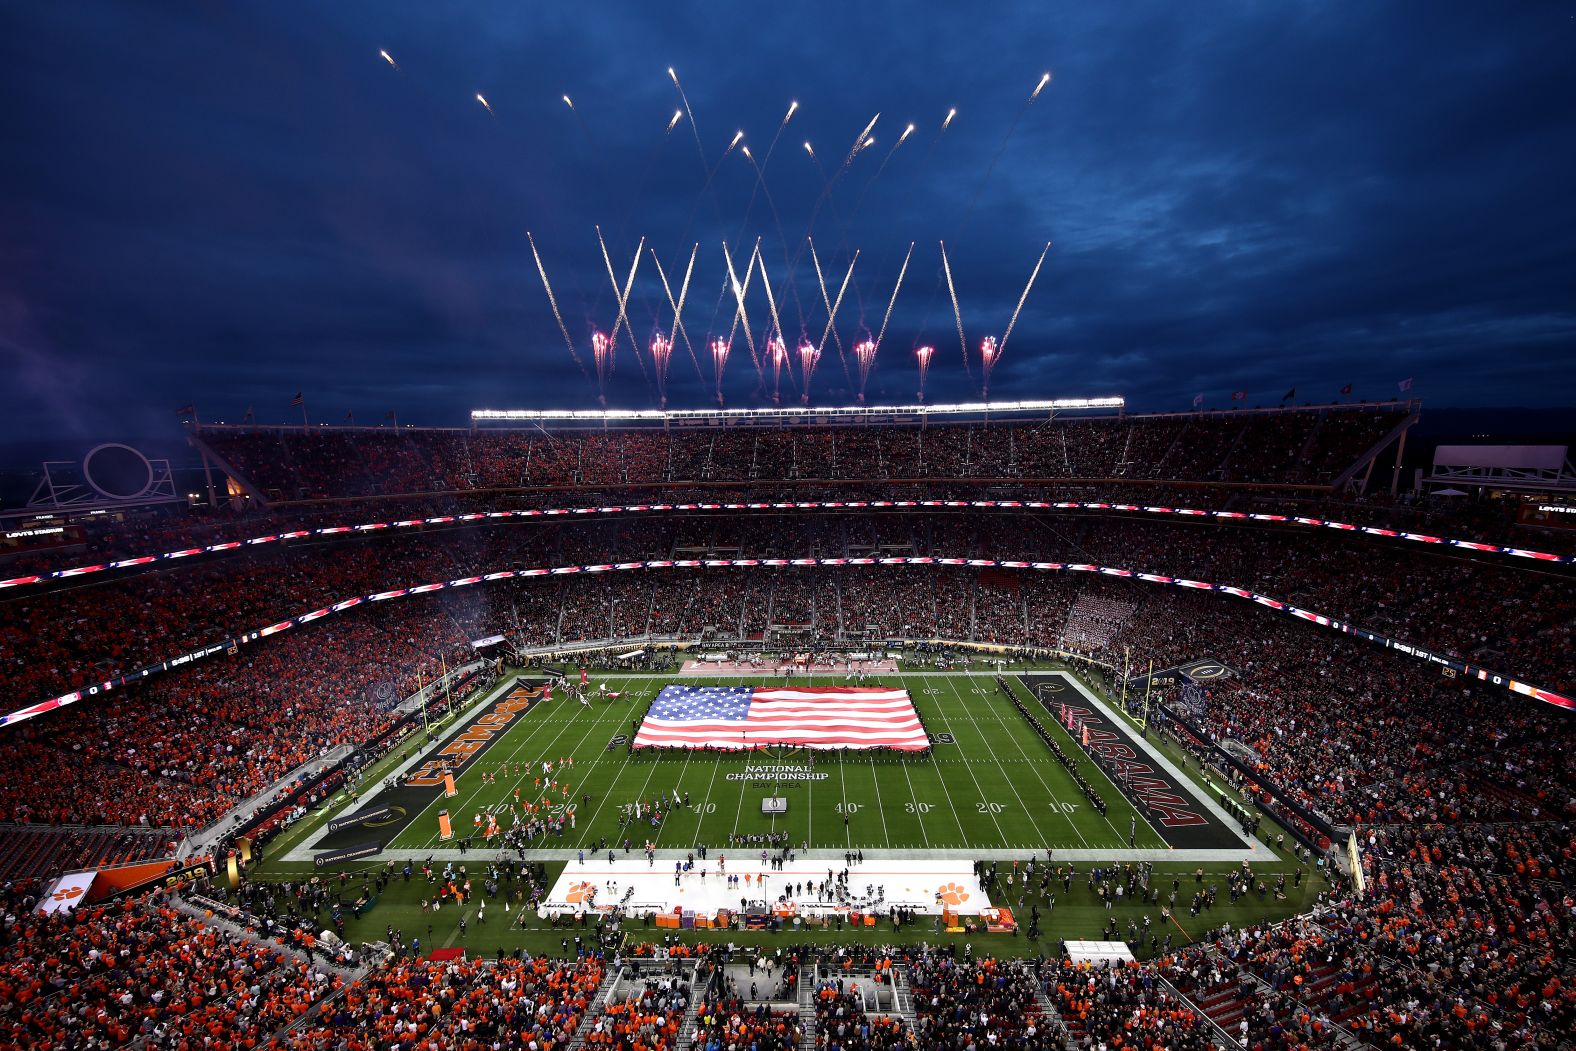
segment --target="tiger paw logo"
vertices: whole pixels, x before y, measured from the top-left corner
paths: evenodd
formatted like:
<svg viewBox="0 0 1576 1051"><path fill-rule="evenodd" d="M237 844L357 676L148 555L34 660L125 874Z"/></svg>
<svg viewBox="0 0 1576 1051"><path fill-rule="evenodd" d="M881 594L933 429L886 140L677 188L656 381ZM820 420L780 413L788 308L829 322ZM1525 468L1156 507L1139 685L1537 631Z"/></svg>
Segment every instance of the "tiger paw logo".
<svg viewBox="0 0 1576 1051"><path fill-rule="evenodd" d="M571 885L566 896L566 901L571 904L575 904L589 902L595 895L595 886L589 882L580 882Z"/></svg>
<svg viewBox="0 0 1576 1051"><path fill-rule="evenodd" d="M939 899L944 904L951 906L957 906L967 901L971 895L962 887L952 881L941 886L938 892Z"/></svg>
<svg viewBox="0 0 1576 1051"><path fill-rule="evenodd" d="M64 903L72 901L79 897L85 892L86 888L82 886L70 886L55 891L51 896L52 901Z"/></svg>

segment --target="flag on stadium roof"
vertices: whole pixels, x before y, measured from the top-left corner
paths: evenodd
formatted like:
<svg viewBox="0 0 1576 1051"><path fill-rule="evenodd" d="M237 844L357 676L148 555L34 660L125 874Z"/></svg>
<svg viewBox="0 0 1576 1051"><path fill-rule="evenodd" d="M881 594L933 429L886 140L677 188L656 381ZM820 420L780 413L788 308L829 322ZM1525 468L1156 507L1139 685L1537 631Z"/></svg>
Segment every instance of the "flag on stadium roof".
<svg viewBox="0 0 1576 1051"><path fill-rule="evenodd" d="M634 747L711 748L738 750L787 745L824 749L888 748L911 751L928 749L928 738L907 690L874 686L838 687L738 687L669 685L661 690L633 740Z"/></svg>

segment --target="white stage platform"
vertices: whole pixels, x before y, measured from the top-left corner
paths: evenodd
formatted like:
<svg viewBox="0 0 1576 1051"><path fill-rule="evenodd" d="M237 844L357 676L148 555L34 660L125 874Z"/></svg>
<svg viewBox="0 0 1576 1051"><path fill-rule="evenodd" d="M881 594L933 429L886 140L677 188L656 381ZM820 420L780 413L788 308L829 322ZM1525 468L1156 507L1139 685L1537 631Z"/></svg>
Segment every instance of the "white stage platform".
<svg viewBox="0 0 1576 1051"><path fill-rule="evenodd" d="M674 861L658 859L653 867L643 856L618 854L611 865L606 860L568 863L540 912L559 915L589 911L606 912L621 904L630 914L671 913L676 907L709 916L723 909L741 911L741 898L758 907L764 902L775 907L790 883L806 885L804 892L788 896L796 912L807 915L866 910L883 916L896 906L938 915L944 906L959 915L977 915L991 906L974 875L971 862L933 859L873 859L849 869L848 885L852 906L818 899L812 884L826 881L829 868L835 874L843 868L841 859L786 861L782 870L772 870L746 851L715 852L675 882ZM739 883L729 883L728 876L740 876ZM867 899L866 886L878 891ZM719 859L726 856L726 863L719 871Z"/></svg>

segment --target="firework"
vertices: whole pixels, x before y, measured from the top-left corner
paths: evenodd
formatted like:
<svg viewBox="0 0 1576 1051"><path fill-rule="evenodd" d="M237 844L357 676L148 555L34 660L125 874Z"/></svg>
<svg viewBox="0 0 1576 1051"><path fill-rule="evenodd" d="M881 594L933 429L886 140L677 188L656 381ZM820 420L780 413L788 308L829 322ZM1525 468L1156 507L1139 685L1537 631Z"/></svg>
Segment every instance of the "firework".
<svg viewBox="0 0 1576 1051"><path fill-rule="evenodd" d="M828 302L828 320L820 343L814 347L814 361L818 361L821 351L829 334L836 342L835 319L842 302L860 253L856 250L844 278L835 302ZM809 390L809 372L814 370L812 362L812 369L805 372L804 400L808 404ZM826 291L823 281L822 290L825 299ZM805 346L801 344L801 357ZM819 277L819 266L817 261L817 271ZM812 244L812 257L815 251ZM838 347L841 354L840 342Z"/></svg>
<svg viewBox="0 0 1576 1051"><path fill-rule="evenodd" d="M812 145L808 140L803 143L804 148L813 159L815 155Z"/></svg>
<svg viewBox="0 0 1576 1051"><path fill-rule="evenodd" d="M912 254L914 242L911 242L902 265L885 313L875 343L878 348L884 337L885 331L892 312ZM863 392L865 378L861 378L861 392Z"/></svg>
<svg viewBox="0 0 1576 1051"><path fill-rule="evenodd" d="M957 108L950 108L941 126L940 130L943 132L947 130L950 124L957 114Z"/></svg>
<svg viewBox="0 0 1576 1051"><path fill-rule="evenodd" d="M768 355L773 373L773 403L778 404L780 400L780 379L783 368L787 361L788 356L787 349L784 342L779 334L774 334L768 343Z"/></svg>
<svg viewBox="0 0 1576 1051"><path fill-rule="evenodd" d="M668 369L672 351L672 340L659 332L652 337L649 348L656 374L661 407L665 408L667 403L666 389Z"/></svg>
<svg viewBox="0 0 1576 1051"><path fill-rule="evenodd" d="M798 349L803 385L802 400L804 404L809 404L809 382L817 364L821 353L819 348L807 340L800 342Z"/></svg>
<svg viewBox="0 0 1576 1051"><path fill-rule="evenodd" d="M710 348L714 363L716 386L716 396L720 407L723 403L722 378L728 356L731 350L731 344L729 340L719 337L711 341Z"/></svg>
<svg viewBox="0 0 1576 1051"><path fill-rule="evenodd" d="M1052 75L1050 72L1045 72L1030 97L1030 102L1035 100L1047 84L1051 83Z"/></svg>
<svg viewBox="0 0 1576 1051"><path fill-rule="evenodd" d="M738 281L727 243L723 244L729 284L736 300L736 310L730 330L729 342L742 319L744 337L759 379L764 379L764 371L755 348L745 305L745 300L759 256L759 239L757 239L749 260L745 279L742 285Z"/></svg>
<svg viewBox="0 0 1576 1051"><path fill-rule="evenodd" d="M676 109L667 126L666 134L670 134L683 115L682 109Z"/></svg>
<svg viewBox="0 0 1576 1051"><path fill-rule="evenodd" d="M674 329L683 340L687 351L696 369L697 376L704 379L697 357L682 321L682 311L690 280L698 250L698 243L692 247L692 253L684 278L679 296L675 301L668 281L659 259L653 249L651 253L666 295L674 312Z"/></svg>
<svg viewBox="0 0 1576 1051"><path fill-rule="evenodd" d="M1004 354L1006 346L1021 311L1042 266L1051 244L1047 242L1033 270L1014 310L1002 339L997 358Z"/></svg>
<svg viewBox="0 0 1576 1051"><path fill-rule="evenodd" d="M627 303L644 246L644 238L642 237L635 253L624 287L620 290L611 266L610 258L599 225L596 230L608 277L617 301L618 313L612 330L611 339L615 345L619 327L621 323L629 337L639 363L638 342L630 329L627 317ZM644 366L641 362L641 368L644 373Z"/></svg>
<svg viewBox="0 0 1576 1051"><path fill-rule="evenodd" d="M925 383L930 363L935 351L933 346L925 345L916 348L915 353L919 376L919 400L923 402Z"/></svg>
<svg viewBox="0 0 1576 1051"><path fill-rule="evenodd" d="M857 363L859 376L859 390L857 396L858 404L864 404L866 383L875 359L877 346L875 341L867 339L854 345L853 352Z"/></svg>
<svg viewBox="0 0 1576 1051"><path fill-rule="evenodd" d="M583 374L588 376L566 327L543 264L531 233L527 231L528 241L556 322L572 358Z"/></svg>
<svg viewBox="0 0 1576 1051"><path fill-rule="evenodd" d="M607 382L614 370L614 348L612 340L605 334L599 331L594 331L591 338L594 363L600 392L599 399L605 405L605 390Z"/></svg>
<svg viewBox="0 0 1576 1051"><path fill-rule="evenodd" d="M393 68L397 71L400 69L397 63L387 50L380 49L378 52L379 56L383 59Z"/></svg>
<svg viewBox="0 0 1576 1051"><path fill-rule="evenodd" d="M812 257L812 261L823 300L823 304L829 315L828 330L841 358L844 352L840 342L840 338L831 324L831 319L836 316L833 307L819 262L817 253L812 240L808 241ZM827 337L824 334L819 346L823 347ZM838 299L841 301L841 291ZM853 268L851 262L850 273ZM857 259L857 251L855 257Z"/></svg>
<svg viewBox="0 0 1576 1051"><path fill-rule="evenodd" d="M479 91L474 97L487 111L490 115L494 115L491 105L488 101Z"/></svg>
<svg viewBox="0 0 1576 1051"><path fill-rule="evenodd" d="M961 351L967 372L971 375L964 331L959 304L957 297L948 259L945 250L944 242L941 242L941 253L945 277L948 290L954 310Z"/></svg>

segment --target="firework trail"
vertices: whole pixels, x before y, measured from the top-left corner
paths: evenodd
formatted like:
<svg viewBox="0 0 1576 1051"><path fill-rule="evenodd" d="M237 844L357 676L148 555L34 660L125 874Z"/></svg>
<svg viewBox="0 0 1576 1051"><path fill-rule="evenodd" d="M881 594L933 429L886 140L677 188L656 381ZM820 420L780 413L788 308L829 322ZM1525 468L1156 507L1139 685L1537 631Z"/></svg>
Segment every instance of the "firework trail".
<svg viewBox="0 0 1576 1051"><path fill-rule="evenodd" d="M964 214L963 223L966 224L984 189L1003 156L1015 131L1023 118L1045 87L1051 82L1052 76L1051 72L1045 72L1042 77L1009 126L995 155L985 170Z"/></svg>
<svg viewBox="0 0 1576 1051"><path fill-rule="evenodd" d="M687 351L695 367L698 378L704 382L704 376L682 320L682 311L698 249L697 243L692 249L692 253L686 270L679 297L675 301L668 281L659 259L653 249L651 253L667 298L674 313L674 328L683 340Z"/></svg>
<svg viewBox="0 0 1576 1051"><path fill-rule="evenodd" d="M828 320L820 343L813 346L814 361L818 361L825 342L830 334L835 340L835 319L842 302L860 253L856 249L840 288L835 303L828 303ZM811 370L806 370L803 398L808 405L809 393L809 374ZM825 288L823 283L823 296L825 293ZM800 346L803 355L804 346ZM812 256L814 250L812 245Z"/></svg>
<svg viewBox="0 0 1576 1051"><path fill-rule="evenodd" d="M643 236L634 254L628 276L621 292L611 266L610 258L599 225L596 230L608 277L616 299L618 312L610 338L612 343L616 345L617 334L621 323L630 339L632 350L644 377L645 368L639 353L639 344L630 327L627 316L627 305L644 246ZM649 385L649 377L645 377ZM614 348L610 347L610 354Z"/></svg>
<svg viewBox="0 0 1576 1051"><path fill-rule="evenodd" d="M683 115L682 109L676 109L667 126L665 134L670 134Z"/></svg>
<svg viewBox="0 0 1576 1051"><path fill-rule="evenodd" d="M606 408L605 390L607 382L613 373L616 365L614 348L608 336L600 331L593 331L591 341L599 388L599 401Z"/></svg>
<svg viewBox="0 0 1576 1051"><path fill-rule="evenodd" d="M830 328L830 318L834 313L831 301L813 242L807 238L808 244L823 300L823 304L829 315L829 331L843 363L846 378L852 386L852 378L848 371L847 362L840 339L835 330ZM824 335L817 347L818 353L824 346L826 336ZM849 272L852 273L852 261ZM858 251L853 256L857 259ZM842 299L840 290L839 303Z"/></svg>
<svg viewBox="0 0 1576 1051"><path fill-rule="evenodd" d="M757 246L757 257L759 261L759 267L762 274L763 284L768 301L770 315L774 332L780 334L782 330L768 275L765 268L764 257L759 255Z"/></svg>
<svg viewBox="0 0 1576 1051"><path fill-rule="evenodd" d="M587 371L575 348L564 322L543 264L531 233L526 231L536 265L558 326L573 360L584 376L589 379L590 375Z"/></svg>
<svg viewBox="0 0 1576 1051"><path fill-rule="evenodd" d="M728 279L736 300L737 307L730 330L729 344L742 319L744 337L760 382L764 383L764 371L756 349L747 315L745 300L752 277L759 258L759 240L757 240L750 257L745 280L742 287L738 281L732 259L726 241L723 245L728 274Z"/></svg>
<svg viewBox="0 0 1576 1051"><path fill-rule="evenodd" d="M487 111L491 115L495 115L491 106L487 99L480 93L476 93L474 97Z"/></svg>
<svg viewBox="0 0 1576 1051"><path fill-rule="evenodd" d="M941 253L946 283L954 310L961 350L967 375L972 381L972 375L958 300L956 294L949 262L946 254L944 242L941 242Z"/></svg>
<svg viewBox="0 0 1576 1051"><path fill-rule="evenodd" d="M806 340L801 342L798 348L803 379L802 404L809 405L809 381L815 369L821 355L820 348Z"/></svg>
<svg viewBox="0 0 1576 1051"><path fill-rule="evenodd" d="M1011 316L1009 323L1003 336L997 355L998 360L1004 353L1016 322L1035 281L1040 271L1051 244L1047 242L1030 276L1023 292Z"/></svg>
<svg viewBox="0 0 1576 1051"><path fill-rule="evenodd" d="M568 94L560 96L575 119L587 141L594 152L600 153L595 139L592 135L589 126L579 112L572 99Z"/></svg>
<svg viewBox="0 0 1576 1051"><path fill-rule="evenodd" d="M876 341L877 348L882 341L892 312L912 254L914 242L911 242L902 265L880 328Z"/></svg>
<svg viewBox="0 0 1576 1051"><path fill-rule="evenodd" d="M667 402L667 378L672 349L672 341L659 332L653 336L650 345L650 353L653 360L658 385L660 407L665 409Z"/></svg>
<svg viewBox="0 0 1576 1051"><path fill-rule="evenodd" d="M915 349L915 355L918 367L919 379L919 390L918 395L920 402L924 400L926 378L931 360L936 349L928 344Z"/></svg>
<svg viewBox="0 0 1576 1051"><path fill-rule="evenodd" d="M999 349L995 337L987 336L982 340L980 349L982 361L983 391L983 399L988 402L989 382L991 373L999 356Z"/></svg>
<svg viewBox="0 0 1576 1051"><path fill-rule="evenodd" d="M692 132L703 171L710 171L705 156L704 148L690 103L674 68L670 66L667 71L680 97L683 109ZM683 237L687 238L694 214L699 205L699 198L691 211L690 218L686 223ZM714 193L710 195L720 223L721 219L721 209ZM711 178L708 173L706 184L701 193L701 197L706 197L706 189L710 186Z"/></svg>
<svg viewBox="0 0 1576 1051"><path fill-rule="evenodd" d="M907 139L911 136L915 129L915 125L910 122L885 156L876 171L866 183L862 190L848 219L848 225L852 226L870 189L876 182L884 171L892 157Z"/></svg>
<svg viewBox="0 0 1576 1051"><path fill-rule="evenodd" d="M387 64L397 71L401 71L397 63L387 50L380 49L378 52L379 56L387 62Z"/></svg>
<svg viewBox="0 0 1576 1051"><path fill-rule="evenodd" d="M716 386L715 393L720 408L724 403L724 397L722 389L722 379L727 359L731 350L731 341L720 337L711 340L710 347L713 358Z"/></svg>
<svg viewBox="0 0 1576 1051"><path fill-rule="evenodd" d="M773 385L772 396L774 405L780 404L780 381L782 370L787 360L787 349L780 335L773 335L768 344L768 355L773 371Z"/></svg>
<svg viewBox="0 0 1576 1051"><path fill-rule="evenodd" d="M778 233L786 267L791 266L788 244L779 213L764 177L764 164L770 160L771 149L769 148L765 161L758 165L747 145L741 148L743 154L756 170L756 186L764 195L771 211L775 227ZM803 326L803 310L798 298L796 288L785 273L785 281L792 296L799 317L801 329ZM740 236L744 235L755 196L753 189L750 201L751 207L747 207L745 219L740 228ZM772 148L776 147L774 138ZM790 108L789 115L794 111Z"/></svg>

